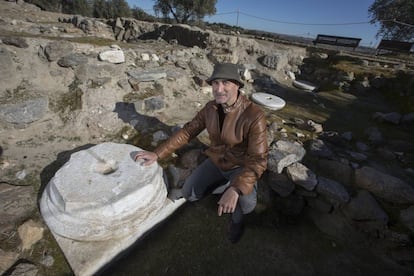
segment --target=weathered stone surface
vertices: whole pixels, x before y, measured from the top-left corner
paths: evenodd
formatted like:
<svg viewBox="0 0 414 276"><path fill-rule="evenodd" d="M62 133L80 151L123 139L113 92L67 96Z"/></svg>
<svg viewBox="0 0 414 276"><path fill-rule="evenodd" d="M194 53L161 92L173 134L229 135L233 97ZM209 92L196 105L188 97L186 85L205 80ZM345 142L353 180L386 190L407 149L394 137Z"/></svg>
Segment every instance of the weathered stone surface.
<svg viewBox="0 0 414 276"><path fill-rule="evenodd" d="M26 41L26 39L19 37L5 37L1 38L1 40L4 44L11 45L15 46L19 48L28 48L29 46Z"/></svg>
<svg viewBox="0 0 414 276"><path fill-rule="evenodd" d="M20 263L14 268L10 275L13 276L36 276L39 270L34 264L28 263Z"/></svg>
<svg viewBox="0 0 414 276"><path fill-rule="evenodd" d="M3 48L0 48L0 83L2 84L2 88L4 89L8 88L7 82L13 77L16 72L16 66L14 62L13 61L11 53L7 49Z"/></svg>
<svg viewBox="0 0 414 276"><path fill-rule="evenodd" d="M343 209L346 215L350 218L357 221L363 221L365 222L370 221L375 223L379 228L384 229L388 222L388 216L380 206L372 195L368 191L362 190L357 193L357 195L350 200L350 201Z"/></svg>
<svg viewBox="0 0 414 276"><path fill-rule="evenodd" d="M44 49L44 51L46 58L50 61L55 61L59 59L61 57L65 56L69 54L74 50L74 46L70 43L65 41L56 41L48 43Z"/></svg>
<svg viewBox="0 0 414 276"><path fill-rule="evenodd" d="M315 188L318 183L316 176L316 174L314 173L304 165L300 163L297 162L287 167L286 173L293 182L309 191L311 191Z"/></svg>
<svg viewBox="0 0 414 276"><path fill-rule="evenodd" d="M164 108L165 104L163 98L159 97L154 97L144 100L144 105L146 110L150 111L159 110L163 108Z"/></svg>
<svg viewBox="0 0 414 276"><path fill-rule="evenodd" d="M337 206L343 205L343 204L348 202L350 198L350 197L348 193L344 187L339 183L333 180L323 177L318 177L318 184L316 187L316 191L327 199L333 204Z"/></svg>
<svg viewBox="0 0 414 276"><path fill-rule="evenodd" d="M342 215L338 212L324 213L318 212L314 210L309 210L310 217L317 227L323 232L341 241L346 242L359 243L365 241L365 236L354 228L350 223L347 218Z"/></svg>
<svg viewBox="0 0 414 276"><path fill-rule="evenodd" d="M167 74L164 69L160 68L154 68L156 69L140 70L131 70L127 72L127 74L135 79L135 80L144 82L158 80L158 79L162 79L167 77Z"/></svg>
<svg viewBox="0 0 414 276"><path fill-rule="evenodd" d="M167 189L163 179L161 167L156 163L149 166L141 166L139 161L135 162L134 157L137 151L142 150L132 145L111 143L107 142L72 154L70 160L56 172L55 176L49 182L41 198L40 205L42 216L51 230L76 275L90 275L107 263L120 252L124 250L155 225L164 219L186 201L182 199L173 201L167 198Z"/></svg>
<svg viewBox="0 0 414 276"><path fill-rule="evenodd" d="M310 153L315 156L328 158L334 155L331 149L325 144L323 140L317 139L315 139L311 141L309 149Z"/></svg>
<svg viewBox="0 0 414 276"><path fill-rule="evenodd" d="M379 220L384 223L388 223L388 216L382 209L373 196L369 192L364 190L357 191L356 197L351 198L350 202L347 205L343 210L348 214L350 218L357 220Z"/></svg>
<svg viewBox="0 0 414 276"><path fill-rule="evenodd" d="M79 53L73 53L59 59L57 63L58 63L59 66L64 67L75 67L81 64L84 64L88 62L88 58L84 55Z"/></svg>
<svg viewBox="0 0 414 276"><path fill-rule="evenodd" d="M286 197L290 195L295 189L295 185L285 174L281 174L270 171L269 171L262 177L264 180L271 188L274 191L282 197Z"/></svg>
<svg viewBox="0 0 414 276"><path fill-rule="evenodd" d="M209 32L205 32L197 27L191 27L187 25L174 25L166 29L163 33L162 38L167 41L176 40L180 44L189 47L197 46L203 49L207 47L208 38L210 34Z"/></svg>
<svg viewBox="0 0 414 276"><path fill-rule="evenodd" d="M321 175L334 180L341 183L345 185L351 185L353 182L353 170L349 165L339 161L326 159L321 159L317 161L317 165L318 171Z"/></svg>
<svg viewBox="0 0 414 276"><path fill-rule="evenodd" d="M29 186L26 187L22 186L18 186L8 185L4 183L0 185L0 227L7 225L14 224L26 218L28 214L36 208L36 202L33 187Z"/></svg>
<svg viewBox="0 0 414 276"><path fill-rule="evenodd" d="M116 64L125 62L125 56L123 51L115 49L116 50L110 50L99 53L99 58L101 61L105 61Z"/></svg>
<svg viewBox="0 0 414 276"><path fill-rule="evenodd" d="M14 104L6 104L0 105L0 119L10 123L18 124L31 123L40 119L45 115L48 110L48 99L44 97L40 98L22 101Z"/></svg>
<svg viewBox="0 0 414 276"><path fill-rule="evenodd" d="M365 166L355 171L355 185L360 188L364 189L371 192L376 196L380 197L390 202L403 204L410 203L414 203L414 188L400 179L390 175L380 172L373 168Z"/></svg>
<svg viewBox="0 0 414 276"><path fill-rule="evenodd" d="M365 130L365 133L368 139L373 143L377 144L382 142L383 140L383 135L381 131L378 128L374 127L370 127Z"/></svg>
<svg viewBox="0 0 414 276"><path fill-rule="evenodd" d="M17 260L19 255L18 253L7 251L3 251L0 247L0 274L3 275L3 273L9 269Z"/></svg>
<svg viewBox="0 0 414 276"><path fill-rule="evenodd" d="M288 141L278 140L270 150L268 156L268 165L267 169L274 172L281 173L284 168L292 164L301 160L304 156L306 152L304 148L300 145Z"/></svg>
<svg viewBox="0 0 414 276"><path fill-rule="evenodd" d="M260 58L259 60L261 63L263 65L269 68L277 70L280 70L285 67L288 63L288 59L286 55L282 53L275 53L272 55L267 55Z"/></svg>
<svg viewBox="0 0 414 276"><path fill-rule="evenodd" d="M135 162L130 155L140 149L133 146L110 143L103 143L87 150L81 151L72 155L70 160L58 171L48 185L41 201L41 211L49 227L58 234L65 237L78 240L104 240L129 235L146 218L160 210L167 193L162 178L161 168L156 164L148 167L144 167Z"/></svg>

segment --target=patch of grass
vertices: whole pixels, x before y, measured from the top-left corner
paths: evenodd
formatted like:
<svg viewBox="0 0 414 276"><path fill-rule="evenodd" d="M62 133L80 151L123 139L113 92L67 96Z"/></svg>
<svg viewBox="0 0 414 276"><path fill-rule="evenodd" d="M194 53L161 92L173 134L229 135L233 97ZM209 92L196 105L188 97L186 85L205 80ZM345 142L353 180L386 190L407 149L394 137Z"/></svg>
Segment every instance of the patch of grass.
<svg viewBox="0 0 414 276"><path fill-rule="evenodd" d="M83 90L78 86L82 83L76 79L69 85L69 92L61 94L55 103L51 103L51 107L54 112L60 114L62 121L67 122L70 118L70 113L76 110L81 110L82 106L82 100Z"/></svg>
<svg viewBox="0 0 414 276"><path fill-rule="evenodd" d="M147 99L148 98L157 96L164 95L164 90L163 86L159 83L155 82L156 83L152 86L154 87L146 87L143 92L132 92L127 94L123 97L123 101L131 103L134 102Z"/></svg>
<svg viewBox="0 0 414 276"><path fill-rule="evenodd" d="M36 96L37 95L33 92L28 90L27 88L31 86L28 80L24 79L22 79L18 86L12 90L8 89L5 92L0 98L0 102L5 103L16 103Z"/></svg>

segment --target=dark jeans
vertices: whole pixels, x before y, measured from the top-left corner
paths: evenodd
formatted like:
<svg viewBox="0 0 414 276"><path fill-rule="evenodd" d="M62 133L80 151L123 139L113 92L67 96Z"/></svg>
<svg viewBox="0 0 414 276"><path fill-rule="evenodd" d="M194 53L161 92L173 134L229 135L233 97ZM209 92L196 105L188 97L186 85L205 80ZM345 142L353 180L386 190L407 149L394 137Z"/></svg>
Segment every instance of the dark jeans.
<svg viewBox="0 0 414 276"><path fill-rule="evenodd" d="M216 167L210 159L207 159L195 169L185 182L182 189L183 196L189 201L196 201L202 198L206 192L225 184L233 179L242 169L241 167L227 171L223 171ZM242 221L243 215L253 211L257 202L257 184L255 184L253 191L249 194L240 196L235 210L232 216L233 222L237 223Z"/></svg>

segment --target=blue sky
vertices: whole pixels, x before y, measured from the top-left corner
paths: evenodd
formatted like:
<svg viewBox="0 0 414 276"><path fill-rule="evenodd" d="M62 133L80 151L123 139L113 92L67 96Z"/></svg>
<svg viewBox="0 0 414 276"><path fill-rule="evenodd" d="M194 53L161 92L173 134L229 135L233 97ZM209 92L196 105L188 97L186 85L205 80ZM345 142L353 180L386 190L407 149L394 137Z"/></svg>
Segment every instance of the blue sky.
<svg viewBox="0 0 414 276"><path fill-rule="evenodd" d="M216 6L217 11L215 16L209 17L205 17L205 20L211 22L221 22L246 28L300 36L314 38L318 34L322 34L344 36L362 38L360 45L367 46L376 47L381 38L377 39L376 34L379 26L368 23L370 19L368 9L375 0L287 0L283 1L275 0L218 0ZM144 10L148 13L153 13L154 0L127 0L131 8L136 6Z"/></svg>

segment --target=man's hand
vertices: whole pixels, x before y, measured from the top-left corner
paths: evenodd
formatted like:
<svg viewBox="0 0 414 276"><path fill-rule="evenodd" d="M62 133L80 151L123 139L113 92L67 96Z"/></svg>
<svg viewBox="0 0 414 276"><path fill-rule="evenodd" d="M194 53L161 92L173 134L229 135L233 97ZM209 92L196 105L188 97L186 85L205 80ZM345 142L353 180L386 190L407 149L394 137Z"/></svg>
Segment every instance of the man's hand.
<svg viewBox="0 0 414 276"><path fill-rule="evenodd" d="M233 213L235 210L238 201L239 195L239 194L235 188L230 186L223 194L218 202L219 207L218 208L218 216L220 216L224 213Z"/></svg>
<svg viewBox="0 0 414 276"><path fill-rule="evenodd" d="M158 156L156 153L148 151L138 151L134 158L135 162L136 161L140 159L144 160L141 164L141 165L146 166L148 166L152 164L157 161L158 157Z"/></svg>

